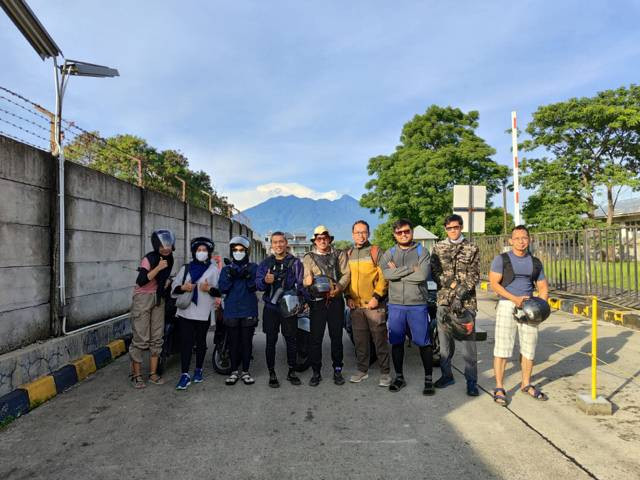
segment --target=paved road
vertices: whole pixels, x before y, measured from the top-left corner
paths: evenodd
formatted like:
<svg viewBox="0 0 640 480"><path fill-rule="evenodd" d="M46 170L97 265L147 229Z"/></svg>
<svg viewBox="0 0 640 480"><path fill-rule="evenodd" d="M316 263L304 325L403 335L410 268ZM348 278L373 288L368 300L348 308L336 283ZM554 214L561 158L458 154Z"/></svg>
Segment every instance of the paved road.
<svg viewBox="0 0 640 480"><path fill-rule="evenodd" d="M562 313L554 313L541 334L541 362L536 380L544 384L552 399L544 405L515 393L510 409L498 408L486 393L473 400L466 396L461 375L457 384L428 398L421 395L421 371L415 347L407 350L406 374L409 386L395 395L377 386L377 371L364 384L337 386L329 382L329 369L325 367L325 380L317 389L306 385L310 373L302 374L306 384L296 387L286 384L276 390L268 388L263 356L264 335L255 336L255 386L229 386L206 365L206 381L182 393L172 389L178 373L176 362L168 373L169 384L134 391L127 382L128 359L121 358L92 377L0 431L0 479L41 478L113 479L118 478L252 479L273 478L458 479L639 478L640 418L638 376L640 333L603 324L601 348L610 373L600 373L604 387L617 405L616 415L607 419L588 417L577 411L572 400L575 392L588 385L588 357L578 353L588 339L588 328L582 321ZM492 298L482 298L479 323L490 331L490 339L480 346L481 386L491 389L490 368ZM353 350L346 346L347 371L354 366ZM518 371L509 367L510 385L516 385ZM284 363L284 347L279 344L278 361ZM328 340L324 356L329 359Z"/></svg>

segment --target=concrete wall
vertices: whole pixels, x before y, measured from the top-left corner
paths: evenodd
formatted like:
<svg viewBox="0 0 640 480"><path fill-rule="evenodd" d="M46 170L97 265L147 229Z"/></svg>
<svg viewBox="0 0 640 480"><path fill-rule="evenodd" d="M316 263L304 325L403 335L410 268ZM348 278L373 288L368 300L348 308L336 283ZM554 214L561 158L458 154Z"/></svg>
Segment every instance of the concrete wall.
<svg viewBox="0 0 640 480"><path fill-rule="evenodd" d="M154 229L169 228L177 237L174 272L184 263L191 260L188 239L198 236L212 237L216 245L216 252L225 258L229 255L228 242L231 235L254 235L247 227L203 209L185 205L176 198L144 189L88 168L67 161L65 168L66 273L67 331L126 313L129 308L138 265L142 256L151 249L150 235ZM49 337L52 331L49 303L52 278L50 220L55 202L54 160L49 154L0 136L0 355ZM254 262L265 257L261 248L253 253Z"/></svg>
<svg viewBox="0 0 640 480"><path fill-rule="evenodd" d="M50 330L50 227L50 205L52 198L51 186L53 179L52 164L48 154L0 136L0 354L18 347L48 337Z"/></svg>

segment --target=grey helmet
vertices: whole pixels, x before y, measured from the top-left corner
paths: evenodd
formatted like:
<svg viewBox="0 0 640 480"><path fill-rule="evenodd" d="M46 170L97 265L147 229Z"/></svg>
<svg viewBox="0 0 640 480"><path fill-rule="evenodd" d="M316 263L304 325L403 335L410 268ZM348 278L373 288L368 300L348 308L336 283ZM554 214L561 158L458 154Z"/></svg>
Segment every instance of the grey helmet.
<svg viewBox="0 0 640 480"><path fill-rule="evenodd" d="M303 311L303 303L300 298L295 291L287 291L282 295L278 301L278 305L281 315L285 318L293 317L297 315Z"/></svg>
<svg viewBox="0 0 640 480"><path fill-rule="evenodd" d="M320 275L313 278L313 283L310 288L311 292L319 297L323 296L327 294L331 291L331 281L328 276Z"/></svg>
<svg viewBox="0 0 640 480"><path fill-rule="evenodd" d="M531 325L537 325L541 323L549 317L551 313L550 307L547 301L539 297L531 297L522 302L522 312L524 313L525 321Z"/></svg>
<svg viewBox="0 0 640 480"><path fill-rule="evenodd" d="M240 245L244 247L248 254L251 244L250 240L244 236L236 236L230 239L229 244L230 248L232 251L234 245Z"/></svg>

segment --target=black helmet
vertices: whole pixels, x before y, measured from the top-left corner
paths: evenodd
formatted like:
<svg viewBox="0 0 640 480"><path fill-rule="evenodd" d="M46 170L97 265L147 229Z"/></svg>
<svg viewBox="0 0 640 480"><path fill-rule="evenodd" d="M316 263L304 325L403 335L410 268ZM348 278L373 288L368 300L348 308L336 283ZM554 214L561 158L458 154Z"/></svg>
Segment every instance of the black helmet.
<svg viewBox="0 0 640 480"><path fill-rule="evenodd" d="M475 316L470 310L465 309L460 312L455 312L449 311L445 318L447 327L448 327L452 336L457 340L462 341L469 338L472 335L474 330Z"/></svg>
<svg viewBox="0 0 640 480"><path fill-rule="evenodd" d="M278 305L281 315L286 318L292 317L297 315L303 311L303 304L300 297L298 296L296 292L288 291L283 294L278 301Z"/></svg>
<svg viewBox="0 0 640 480"><path fill-rule="evenodd" d="M199 246L205 246L210 256L212 254L215 247L215 245L213 241L207 237L197 237L192 239L190 245L190 249L193 257L195 260L195 255L197 250Z"/></svg>
<svg viewBox="0 0 640 480"><path fill-rule="evenodd" d="M175 252L175 235L170 230L166 229L160 229L154 231L151 236L151 241L154 251L158 252L162 248L170 248Z"/></svg>
<svg viewBox="0 0 640 480"><path fill-rule="evenodd" d="M537 325L541 323L550 316L551 312L548 302L539 297L531 297L522 302L522 310L525 316L526 322L532 325Z"/></svg>
<svg viewBox="0 0 640 480"><path fill-rule="evenodd" d="M319 296L323 296L331 291L331 281L328 276L320 275L314 277L313 282L310 288L311 292L315 295Z"/></svg>

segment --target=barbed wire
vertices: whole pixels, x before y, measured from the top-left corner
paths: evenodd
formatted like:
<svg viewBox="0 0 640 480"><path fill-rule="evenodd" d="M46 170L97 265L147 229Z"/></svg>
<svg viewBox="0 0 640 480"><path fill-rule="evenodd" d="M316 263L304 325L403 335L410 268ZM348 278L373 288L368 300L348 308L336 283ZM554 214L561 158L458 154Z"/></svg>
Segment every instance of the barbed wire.
<svg viewBox="0 0 640 480"><path fill-rule="evenodd" d="M1 118L0 117L0 121L31 135L35 137L43 140L47 142L48 144L49 140L49 139L43 137L36 133L31 131L5 119Z"/></svg>
<svg viewBox="0 0 640 480"><path fill-rule="evenodd" d="M2 95L0 95L0 99L2 99L33 115L43 119L50 123L51 119L41 113L35 112L16 102Z"/></svg>
<svg viewBox="0 0 640 480"><path fill-rule="evenodd" d="M47 132L50 132L50 128L43 127L43 126L36 123L26 118L9 111L0 107L0 112L3 112L10 115L15 118L19 119L38 128Z"/></svg>
<svg viewBox="0 0 640 480"><path fill-rule="evenodd" d="M46 152L50 152L48 148L42 148L42 147L15 136L5 131L0 129L0 135L10 138L18 142L23 143L30 146L42 151Z"/></svg>

